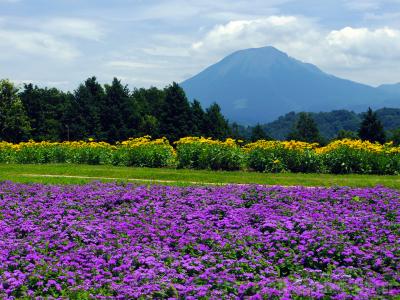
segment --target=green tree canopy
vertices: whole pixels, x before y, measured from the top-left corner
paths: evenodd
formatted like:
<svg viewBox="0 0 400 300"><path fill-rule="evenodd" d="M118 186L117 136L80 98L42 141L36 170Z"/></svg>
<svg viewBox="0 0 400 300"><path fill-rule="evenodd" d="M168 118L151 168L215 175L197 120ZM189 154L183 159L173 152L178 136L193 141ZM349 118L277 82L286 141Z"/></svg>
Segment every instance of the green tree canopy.
<svg viewBox="0 0 400 300"><path fill-rule="evenodd" d="M18 90L10 81L6 80L0 80L0 139L11 142L17 142L28 139L31 129L28 117L22 102L18 95Z"/></svg>
<svg viewBox="0 0 400 300"><path fill-rule="evenodd" d="M71 100L71 95L63 92L55 88L40 88L31 84L25 84L23 90L20 94L20 97L26 110L32 128L31 137L35 140L44 140L57 141L63 139L62 133L63 131L63 118L65 111Z"/></svg>
<svg viewBox="0 0 400 300"><path fill-rule="evenodd" d="M258 140L271 140L271 139L266 133L262 126L258 123L257 125L252 128L251 135L251 141L254 142Z"/></svg>
<svg viewBox="0 0 400 300"><path fill-rule="evenodd" d="M191 104L191 111L193 126L193 133L191 133L195 136L199 136L204 135L205 130L206 126L206 115L199 101L198 100L194 100Z"/></svg>
<svg viewBox="0 0 400 300"><path fill-rule="evenodd" d="M125 86L116 78L114 78L111 85L105 85L105 93L104 104L101 109L100 113L102 129L102 134L108 142L113 142L120 141L132 137L136 134L139 121L139 117L131 99L129 89Z"/></svg>
<svg viewBox="0 0 400 300"><path fill-rule="evenodd" d="M316 142L320 143L321 141L321 136L320 136L318 128L314 120L309 113L304 113L304 112L299 114L299 118L295 125L295 126L291 133L288 135L287 139L291 140L295 140L307 142L312 143Z"/></svg>
<svg viewBox="0 0 400 300"><path fill-rule="evenodd" d="M374 113L370 107L364 116L364 117L361 123L361 125L358 133L360 138L363 140L367 140L371 142L375 142L384 143L385 141L385 134L383 126L381 122L378 118L375 112Z"/></svg>
<svg viewBox="0 0 400 300"><path fill-rule="evenodd" d="M167 137L171 141L175 141L182 137L192 135L193 131L193 125L190 105L188 100L182 88L175 82L171 85L165 89L165 100L162 107L160 118L160 135Z"/></svg>
<svg viewBox="0 0 400 300"><path fill-rule="evenodd" d="M354 140L358 139L358 136L356 132L348 130L342 130L344 129L340 130L339 130L335 139L336 140L348 139L352 139Z"/></svg>
<svg viewBox="0 0 400 300"><path fill-rule="evenodd" d="M399 146L400 144L400 128L397 129L392 131L391 130L390 138L389 140L393 142L394 145Z"/></svg>
<svg viewBox="0 0 400 300"><path fill-rule="evenodd" d="M70 138L73 140L78 140L91 137L100 140L105 140L106 136L102 133L101 112L105 104L105 92L103 86L98 83L96 77L91 77L86 80L85 83L80 85L73 95L73 100L70 104L66 113L65 124L69 128Z"/></svg>
<svg viewBox="0 0 400 300"><path fill-rule="evenodd" d="M230 135L230 130L228 122L222 114L220 107L217 103L213 103L210 107L206 109L205 121L206 125L205 131L207 136L217 139L224 139Z"/></svg>

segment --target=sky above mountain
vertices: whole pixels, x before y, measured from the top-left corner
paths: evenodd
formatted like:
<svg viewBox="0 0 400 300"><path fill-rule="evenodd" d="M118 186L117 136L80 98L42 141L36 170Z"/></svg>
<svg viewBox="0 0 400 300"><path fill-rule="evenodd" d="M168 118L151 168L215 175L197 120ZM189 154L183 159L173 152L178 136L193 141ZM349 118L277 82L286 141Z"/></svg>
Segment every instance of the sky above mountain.
<svg viewBox="0 0 400 300"><path fill-rule="evenodd" d="M96 75L101 82L109 82L116 76L131 87L163 86L174 81L180 82L194 75L235 50L256 47L273 46L300 60L315 64L324 71L341 77L372 85L400 82L400 0L298 0L210 1L172 0L168 1L136 0L0 0L0 78L8 78L18 83L28 82L65 89L72 89L89 76Z"/></svg>

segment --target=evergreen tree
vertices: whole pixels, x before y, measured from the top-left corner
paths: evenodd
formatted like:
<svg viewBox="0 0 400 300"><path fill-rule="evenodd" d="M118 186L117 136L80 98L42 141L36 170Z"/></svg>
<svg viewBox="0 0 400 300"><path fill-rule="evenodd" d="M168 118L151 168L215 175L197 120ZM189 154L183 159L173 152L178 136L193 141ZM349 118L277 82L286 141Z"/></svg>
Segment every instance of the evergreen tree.
<svg viewBox="0 0 400 300"><path fill-rule="evenodd" d="M335 139L335 140L350 139L354 140L358 139L357 133L353 131L345 130L341 129L343 130L339 130L337 135Z"/></svg>
<svg viewBox="0 0 400 300"><path fill-rule="evenodd" d="M233 122L230 127L231 137L236 140L246 140L246 139L242 133L242 131L243 131L241 127L238 123L234 122Z"/></svg>
<svg viewBox="0 0 400 300"><path fill-rule="evenodd" d="M150 135L152 137L156 137L160 136L159 120L154 116L152 115L147 114L143 116L142 116L140 120L139 128L140 136Z"/></svg>
<svg viewBox="0 0 400 300"><path fill-rule="evenodd" d="M134 115L133 107L129 93L128 87L122 85L120 81L116 78L114 78L111 85L105 85L105 100L100 113L101 117L102 133L107 141L113 143L117 141L126 140L132 133L129 127L130 125L130 115Z"/></svg>
<svg viewBox="0 0 400 300"><path fill-rule="evenodd" d="M385 141L385 134L383 126L380 120L377 118L376 113L373 112L371 108L369 108L362 121L361 124L359 131L359 137L363 140L367 140L371 142L378 142L383 144Z"/></svg>
<svg viewBox="0 0 400 300"><path fill-rule="evenodd" d="M394 130L391 132L390 141L392 141L394 145L399 146L400 144L400 128L399 128L395 130Z"/></svg>
<svg viewBox="0 0 400 300"><path fill-rule="evenodd" d="M65 93L55 88L47 89L49 88L40 88L31 84L24 84L24 90L19 94L27 113L32 128L31 137L35 140L40 141L45 140L54 141L58 141L62 139L63 124L62 123L64 113L70 99Z"/></svg>
<svg viewBox="0 0 400 300"><path fill-rule="evenodd" d="M295 127L292 131L288 136L287 139L290 140L294 140L307 142L312 143L316 142L320 143L321 141L321 137L319 133L319 131L315 122L311 115L303 112L299 114L299 117L295 125Z"/></svg>
<svg viewBox="0 0 400 300"><path fill-rule="evenodd" d="M206 115L199 101L198 100L194 100L191 104L191 111L193 126L193 135L196 136L204 136L206 133L206 126L205 121L206 123L205 117Z"/></svg>
<svg viewBox="0 0 400 300"><path fill-rule="evenodd" d="M206 123L206 133L208 137L211 137L217 139L221 139L221 140L229 136L230 134L230 130L228 122L222 114L219 106L217 103L213 103L210 107L206 109L206 113L205 117Z"/></svg>
<svg viewBox="0 0 400 300"><path fill-rule="evenodd" d="M1 80L0 83L0 139L11 142L19 142L23 140L28 140L31 128L25 109L21 100L18 95L18 90L10 81L6 80Z"/></svg>
<svg viewBox="0 0 400 300"><path fill-rule="evenodd" d="M160 133L171 141L175 141L182 137L188 136L193 133L193 125L191 113L190 105L182 88L175 82L171 85L165 89L165 102L163 103L162 110L160 117Z"/></svg>
<svg viewBox="0 0 400 300"><path fill-rule="evenodd" d="M271 140L271 139L266 133L260 124L258 123L257 125L252 128L251 137L251 141L254 142L260 140Z"/></svg>
<svg viewBox="0 0 400 300"><path fill-rule="evenodd" d="M136 107L140 111L142 115L151 115L158 118L162 114L165 100L165 90L162 90L155 87L151 87L148 89L142 88L133 90L132 97Z"/></svg>
<svg viewBox="0 0 400 300"><path fill-rule="evenodd" d="M105 95L103 87L98 83L96 77L91 77L85 81L85 83L80 85L74 93L73 101L69 105L65 118L65 126L69 128L70 138L73 140L78 140L88 138L90 137L99 140L105 140L105 135L102 131L101 116L101 112L104 106Z"/></svg>

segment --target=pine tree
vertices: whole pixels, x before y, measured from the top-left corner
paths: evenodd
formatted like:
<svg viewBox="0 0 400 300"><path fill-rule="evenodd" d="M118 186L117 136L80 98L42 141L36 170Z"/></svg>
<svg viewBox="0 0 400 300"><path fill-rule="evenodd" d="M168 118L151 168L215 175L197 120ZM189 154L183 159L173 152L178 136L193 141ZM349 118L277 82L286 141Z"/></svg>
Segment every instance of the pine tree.
<svg viewBox="0 0 400 300"><path fill-rule="evenodd" d="M85 81L85 83L80 85L74 93L74 98L68 108L65 118L65 126L68 126L70 134L70 138L73 140L78 140L91 137L100 140L104 140L106 135L102 132L101 117L101 112L103 105L104 107L105 93L103 87L98 83L96 77L91 77Z"/></svg>
<svg viewBox="0 0 400 300"><path fill-rule="evenodd" d="M396 129L391 132L390 141L392 141L394 145L399 146L400 144L400 128L399 128L397 129Z"/></svg>
<svg viewBox="0 0 400 300"><path fill-rule="evenodd" d="M251 137L251 141L254 142L260 140L271 140L271 139L266 133L260 124L258 123L257 125L252 128Z"/></svg>
<svg viewBox="0 0 400 300"><path fill-rule="evenodd" d="M0 139L11 142L19 142L23 140L28 140L31 129L28 117L22 102L18 95L18 90L10 81L6 80L1 80L0 83Z"/></svg>
<svg viewBox="0 0 400 300"><path fill-rule="evenodd" d="M315 122L311 115L303 112L299 114L299 118L296 123L295 127L292 131L287 137L288 140L295 140L307 142L312 143L316 142L320 143L321 141L321 137L319 133L319 131Z"/></svg>
<svg viewBox="0 0 400 300"><path fill-rule="evenodd" d="M378 142L383 144L385 141L385 134L383 126L381 122L377 117L376 113L371 110L373 109L369 108L362 121L361 124L359 131L359 137L363 140L367 140L371 142Z"/></svg>
<svg viewBox="0 0 400 300"><path fill-rule="evenodd" d="M191 104L191 111L193 126L193 135L196 136L202 136L206 135L206 130L205 128L206 126L205 121L206 123L205 117L206 115L199 101L198 100L194 100Z"/></svg>
<svg viewBox="0 0 400 300"><path fill-rule="evenodd" d="M225 118L222 114L219 106L217 103L213 103L210 107L206 109L206 113L205 117L206 123L206 133L208 137L211 137L217 139L222 139L227 138L230 134L230 130L228 121Z"/></svg>
<svg viewBox="0 0 400 300"><path fill-rule="evenodd" d="M114 78L111 85L105 85L105 95L104 104L101 109L100 114L102 130L103 134L108 142L114 142L124 140L128 138L130 133L128 128L129 122L126 118L129 113L125 111L130 109L131 101L128 88L122 85L120 81L116 78Z"/></svg>
<svg viewBox="0 0 400 300"><path fill-rule="evenodd" d="M163 105L161 114L160 119L160 133L171 141L175 141L182 137L188 136L193 133L193 122L192 122L190 105L182 88L175 82L171 85L165 89L165 101Z"/></svg>
<svg viewBox="0 0 400 300"><path fill-rule="evenodd" d="M31 84L25 84L23 91L19 94L28 116L32 128L31 137L35 140L40 141L44 140L49 141L57 141L62 140L63 125L63 115L70 99L67 94L55 88L40 88Z"/></svg>

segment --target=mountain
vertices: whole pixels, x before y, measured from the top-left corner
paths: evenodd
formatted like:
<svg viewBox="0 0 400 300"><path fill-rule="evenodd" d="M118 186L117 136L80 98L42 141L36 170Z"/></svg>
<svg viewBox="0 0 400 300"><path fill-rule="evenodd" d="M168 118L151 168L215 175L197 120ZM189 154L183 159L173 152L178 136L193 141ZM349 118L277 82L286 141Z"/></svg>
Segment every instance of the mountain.
<svg viewBox="0 0 400 300"><path fill-rule="evenodd" d="M395 83L397 84L385 84L378 86L377 90L378 89L382 91L383 91L392 95L399 96L400 94L400 83Z"/></svg>
<svg viewBox="0 0 400 300"><path fill-rule="evenodd" d="M340 109L347 109L359 112L364 111L370 106L374 109L382 107L387 103L400 107L400 97L387 91L383 88L375 88L370 86L339 78L324 72L314 65L302 62L293 58L273 47L264 47L237 51L189 79L181 83L181 85L190 99L197 99L206 107L216 101L221 107L223 113L230 121L234 121L244 124L264 123L275 119L279 116L292 111L309 111L313 112Z"/></svg>

